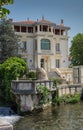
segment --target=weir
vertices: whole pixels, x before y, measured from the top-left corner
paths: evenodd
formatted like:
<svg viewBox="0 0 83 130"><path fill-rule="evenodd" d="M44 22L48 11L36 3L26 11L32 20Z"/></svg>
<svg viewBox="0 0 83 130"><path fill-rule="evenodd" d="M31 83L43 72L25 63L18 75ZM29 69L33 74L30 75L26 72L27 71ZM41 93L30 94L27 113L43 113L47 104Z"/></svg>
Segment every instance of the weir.
<svg viewBox="0 0 83 130"><path fill-rule="evenodd" d="M16 114L15 113L10 107L0 107L0 130L13 130L13 124L18 121L21 117Z"/></svg>

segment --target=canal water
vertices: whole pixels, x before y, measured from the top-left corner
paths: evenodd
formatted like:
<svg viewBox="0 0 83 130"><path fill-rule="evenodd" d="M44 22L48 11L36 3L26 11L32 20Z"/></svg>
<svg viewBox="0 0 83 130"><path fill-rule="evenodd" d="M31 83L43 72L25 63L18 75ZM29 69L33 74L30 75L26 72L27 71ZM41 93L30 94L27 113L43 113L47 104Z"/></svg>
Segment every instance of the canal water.
<svg viewBox="0 0 83 130"><path fill-rule="evenodd" d="M30 115L28 115L22 118L15 124L14 125L14 130L83 130L83 102L79 102L81 103L73 104L74 105L70 104L62 105L55 107L49 107L49 108L44 110L44 111Z"/></svg>

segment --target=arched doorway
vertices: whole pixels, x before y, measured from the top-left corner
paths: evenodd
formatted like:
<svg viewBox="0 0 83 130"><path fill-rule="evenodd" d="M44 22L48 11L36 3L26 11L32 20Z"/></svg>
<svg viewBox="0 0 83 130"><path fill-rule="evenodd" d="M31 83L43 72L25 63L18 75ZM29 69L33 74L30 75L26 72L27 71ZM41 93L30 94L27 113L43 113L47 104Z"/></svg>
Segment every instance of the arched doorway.
<svg viewBox="0 0 83 130"><path fill-rule="evenodd" d="M48 72L50 71L50 57L42 57L40 61L40 67L43 68Z"/></svg>
<svg viewBox="0 0 83 130"><path fill-rule="evenodd" d="M45 65L43 57L41 60L41 68L44 68L44 63Z"/></svg>

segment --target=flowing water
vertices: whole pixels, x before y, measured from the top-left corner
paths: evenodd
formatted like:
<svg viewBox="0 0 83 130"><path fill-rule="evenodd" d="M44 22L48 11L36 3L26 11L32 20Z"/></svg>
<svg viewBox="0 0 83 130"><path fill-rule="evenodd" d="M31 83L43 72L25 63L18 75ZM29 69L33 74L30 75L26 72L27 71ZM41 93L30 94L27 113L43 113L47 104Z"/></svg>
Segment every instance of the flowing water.
<svg viewBox="0 0 83 130"><path fill-rule="evenodd" d="M0 107L0 120L8 122L12 124L16 123L21 117L20 116L15 114L13 110L12 111L10 107Z"/></svg>
<svg viewBox="0 0 83 130"><path fill-rule="evenodd" d="M2 121L9 122L11 124L15 124L21 117L17 115L10 115L12 116L8 115L10 116L0 116L0 118Z"/></svg>
<svg viewBox="0 0 83 130"><path fill-rule="evenodd" d="M49 109L42 111L44 112L37 113L30 115L24 117L19 120L14 126L14 130L83 130L83 102L80 103L71 105L69 104L65 105L61 105L56 107L47 108Z"/></svg>

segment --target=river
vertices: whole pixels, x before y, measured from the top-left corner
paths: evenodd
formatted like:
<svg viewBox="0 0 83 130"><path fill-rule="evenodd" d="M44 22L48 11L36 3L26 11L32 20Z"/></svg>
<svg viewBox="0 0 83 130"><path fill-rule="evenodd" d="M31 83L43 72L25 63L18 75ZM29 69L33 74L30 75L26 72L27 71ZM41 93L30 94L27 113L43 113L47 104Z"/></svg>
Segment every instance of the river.
<svg viewBox="0 0 83 130"><path fill-rule="evenodd" d="M28 115L20 119L14 126L14 130L83 130L83 102L79 102L81 103L73 104L74 105L70 104L62 105L55 107L50 107L47 109L46 109L42 112L37 113L30 115Z"/></svg>

